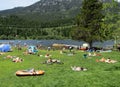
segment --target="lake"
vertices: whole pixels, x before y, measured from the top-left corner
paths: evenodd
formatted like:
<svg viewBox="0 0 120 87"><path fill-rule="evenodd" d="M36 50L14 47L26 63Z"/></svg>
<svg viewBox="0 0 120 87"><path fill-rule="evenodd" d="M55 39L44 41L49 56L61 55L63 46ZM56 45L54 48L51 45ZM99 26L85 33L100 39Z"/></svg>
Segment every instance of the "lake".
<svg viewBox="0 0 120 87"><path fill-rule="evenodd" d="M13 46L17 44L22 45L37 45L41 44L43 46L50 46L55 43L61 44L74 45L80 46L81 45L86 42L82 41L78 41L72 40L0 40L0 43L9 43ZM113 46L114 45L114 41L113 40L109 40L107 41L102 42L104 43L99 42L95 42L94 41L93 46L102 47L109 46Z"/></svg>

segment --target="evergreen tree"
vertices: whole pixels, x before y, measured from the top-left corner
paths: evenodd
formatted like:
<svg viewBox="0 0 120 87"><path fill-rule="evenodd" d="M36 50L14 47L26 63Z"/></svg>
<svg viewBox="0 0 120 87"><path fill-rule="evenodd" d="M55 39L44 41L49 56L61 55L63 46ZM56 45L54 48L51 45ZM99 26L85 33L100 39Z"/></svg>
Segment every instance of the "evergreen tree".
<svg viewBox="0 0 120 87"><path fill-rule="evenodd" d="M77 19L76 23L77 21L77 26L72 35L73 38L78 40L82 40L87 42L91 45L89 46L92 46L92 42L98 40L100 40L101 34L100 35L102 21L103 17L102 12L102 5L103 3L99 0L83 0L81 11L79 15L78 14Z"/></svg>
<svg viewBox="0 0 120 87"><path fill-rule="evenodd" d="M116 36L119 36L118 32L120 32L119 30L119 26L120 14L119 13L120 9L119 4L116 0L112 0L111 2L107 2L103 4L104 16L105 14L104 20L103 18L104 23L102 27L105 29L104 32L104 38L107 37L107 39L113 39L114 38L115 40Z"/></svg>

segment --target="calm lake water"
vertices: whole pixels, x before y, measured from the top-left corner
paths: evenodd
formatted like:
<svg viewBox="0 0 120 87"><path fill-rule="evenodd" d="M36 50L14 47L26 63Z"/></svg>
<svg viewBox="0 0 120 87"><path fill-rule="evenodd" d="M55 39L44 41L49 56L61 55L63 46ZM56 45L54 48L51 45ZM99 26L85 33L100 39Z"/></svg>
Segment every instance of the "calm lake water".
<svg viewBox="0 0 120 87"><path fill-rule="evenodd" d="M14 45L18 44L23 45L27 44L25 45L36 45L41 44L43 46L50 46L55 43L61 44L74 45L80 46L81 45L86 42L82 41L78 41L72 40L0 40L0 43L9 43L14 46ZM94 41L93 46L98 46L96 47L101 46L103 47L108 46L113 46L114 42L113 40L109 40L102 43L100 42L95 42Z"/></svg>

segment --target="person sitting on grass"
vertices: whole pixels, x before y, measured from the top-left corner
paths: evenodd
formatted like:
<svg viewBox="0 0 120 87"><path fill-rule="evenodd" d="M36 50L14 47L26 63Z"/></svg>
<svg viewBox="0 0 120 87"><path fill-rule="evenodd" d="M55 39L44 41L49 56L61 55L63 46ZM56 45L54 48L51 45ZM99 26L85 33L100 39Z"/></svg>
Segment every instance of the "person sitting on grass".
<svg viewBox="0 0 120 87"><path fill-rule="evenodd" d="M105 62L106 59L103 57L98 61L103 62Z"/></svg>
<svg viewBox="0 0 120 87"><path fill-rule="evenodd" d="M45 62L41 63L44 64L52 64L52 58L48 58Z"/></svg>
<svg viewBox="0 0 120 87"><path fill-rule="evenodd" d="M47 60L47 64L51 64L52 62L52 58L50 58Z"/></svg>
<svg viewBox="0 0 120 87"><path fill-rule="evenodd" d="M33 68L27 71L31 73L33 74L36 74L35 69Z"/></svg>
<svg viewBox="0 0 120 87"><path fill-rule="evenodd" d="M52 56L50 54L46 54L45 57L46 58L50 58Z"/></svg>

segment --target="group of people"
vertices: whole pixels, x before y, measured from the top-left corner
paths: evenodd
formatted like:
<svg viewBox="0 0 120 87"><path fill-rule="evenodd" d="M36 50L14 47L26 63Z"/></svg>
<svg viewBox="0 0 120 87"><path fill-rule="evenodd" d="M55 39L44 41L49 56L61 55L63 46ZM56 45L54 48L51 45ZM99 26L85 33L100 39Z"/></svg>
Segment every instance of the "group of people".
<svg viewBox="0 0 120 87"><path fill-rule="evenodd" d="M18 63L16 62L22 62L23 60L23 59L16 56L7 55L5 58L10 59L12 59L12 62Z"/></svg>

